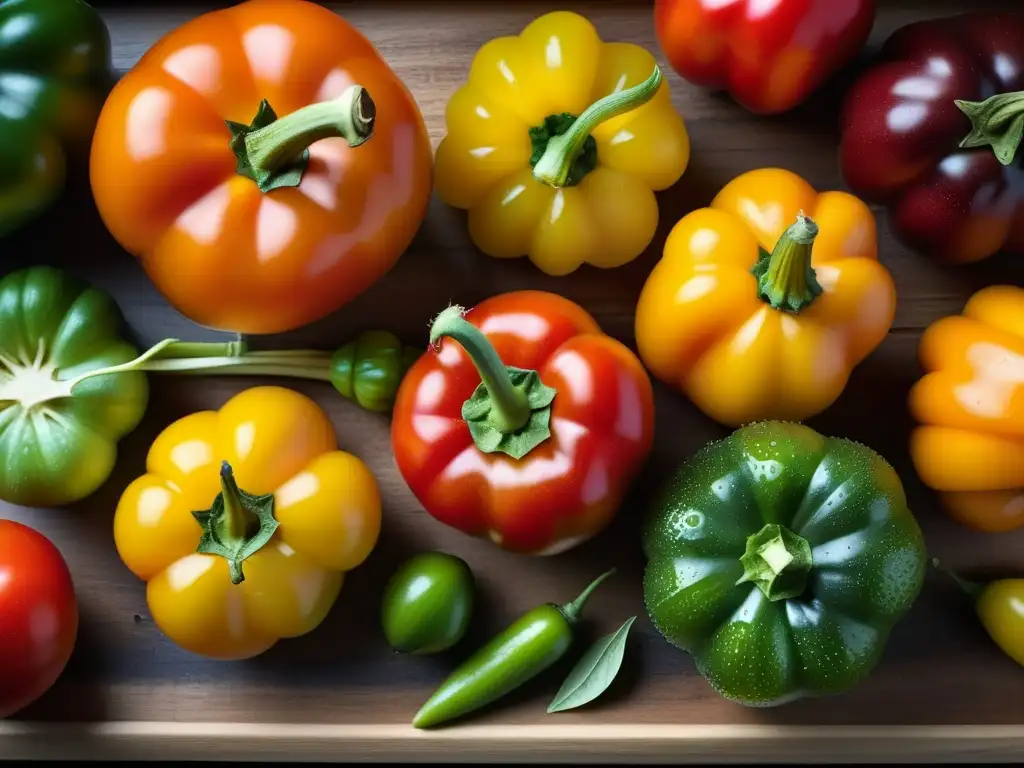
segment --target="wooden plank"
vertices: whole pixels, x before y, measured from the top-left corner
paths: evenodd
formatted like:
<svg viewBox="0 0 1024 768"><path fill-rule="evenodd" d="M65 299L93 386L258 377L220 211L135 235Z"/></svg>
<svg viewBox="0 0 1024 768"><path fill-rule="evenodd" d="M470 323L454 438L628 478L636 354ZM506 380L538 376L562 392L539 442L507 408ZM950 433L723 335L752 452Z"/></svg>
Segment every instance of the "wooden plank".
<svg viewBox="0 0 1024 768"><path fill-rule="evenodd" d="M664 643L643 614L638 526L651 492L671 468L709 440L726 434L679 395L657 385L658 430L652 459L611 530L564 556L541 559L518 558L444 528L424 514L394 468L386 418L361 412L319 384L295 385L321 402L335 420L341 446L361 456L379 478L385 500L382 541L368 562L350 576L333 613L315 633L280 644L252 662L224 664L190 656L167 641L148 618L144 589L116 558L109 524L120 490L144 469L144 453L160 428L188 412L217 406L256 380L152 378L152 403L144 423L123 443L118 469L100 492L71 510L0 509L44 531L64 550L78 585L82 615L79 646L64 676L49 694L0 728L0 757L160 757L187 759L201 754L240 759L477 759L682 760L751 759L1021 759L1024 746L1024 676L990 643L966 605L940 580L931 578L917 605L896 629L881 665L869 680L845 696L749 711L714 695L685 656ZM424 344L428 319L451 301L470 305L501 291L523 288L557 291L584 305L610 333L631 344L634 301L671 225L738 173L773 164L799 172L820 189L842 188L835 158L835 110L848 72L805 107L778 118L754 118L723 97L706 93L669 74L674 101L687 122L693 145L693 162L678 186L660 196L662 223L653 247L635 262L611 273L585 269L567 278L547 278L525 261L495 261L473 250L462 216L435 200L418 238L390 275L333 317L293 333L259 340L259 346L338 346L362 328L389 327L411 343ZM971 268L940 268L896 243L880 216L881 256L896 278L900 299L895 327L884 345L858 369L838 404L809 423L823 432L857 439L880 450L900 471L932 552L955 567L1019 573L1024 532L998 536L973 535L949 521L915 477L907 453L906 392L918 374L915 356L920 330L941 315L958 312L973 289L995 282L1024 283L1024 260L1003 255ZM589 637L609 631L630 615L639 615L622 677L598 707L552 716L543 711L573 659L468 724L425 736L406 726L413 713L465 651L538 602L565 599L612 563L620 574L593 597ZM605 39L630 40L657 52L648 3L533 0L505 3L370 1L330 4L367 34L412 89L436 144L443 134L443 105L465 77L475 49L494 36L515 33L542 11L565 8L585 11ZM169 309L135 263L111 240L80 187L51 216L5 244L4 269L46 260L92 280L115 294L141 344L167 337L213 338ZM481 591L479 614L464 646L435 658L407 659L391 654L378 629L379 599L384 582L400 559L434 547L461 555L477 573ZM214 3L103 3L119 68L129 68L158 37ZM971 8L1010 9L1014 2L892 0L881 4L872 44L907 21Z"/></svg>
<svg viewBox="0 0 1024 768"><path fill-rule="evenodd" d="M227 760L307 762L388 762L401 760L431 763L479 763L499 759L521 763L555 763L712 764L745 761L762 763L899 761L905 763L1015 763L1024 758L1021 728L998 726L908 727L821 727L595 725L564 728L556 725L490 726L469 725L445 731L423 732L404 725L344 725L124 722L83 726L0 724L0 743L4 759L34 759L147 760L157 753L162 760Z"/></svg>

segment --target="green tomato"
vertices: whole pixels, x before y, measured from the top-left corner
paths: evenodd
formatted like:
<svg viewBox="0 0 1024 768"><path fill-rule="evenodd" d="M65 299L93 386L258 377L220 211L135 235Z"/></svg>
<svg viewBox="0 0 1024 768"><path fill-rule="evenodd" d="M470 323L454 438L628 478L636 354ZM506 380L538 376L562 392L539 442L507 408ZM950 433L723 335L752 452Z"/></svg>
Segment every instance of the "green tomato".
<svg viewBox="0 0 1024 768"><path fill-rule="evenodd" d="M913 604L923 584L927 558L922 533L907 505L902 485L893 468L869 448L844 439L827 438L800 424L769 422L743 427L724 440L709 444L678 471L657 502L642 534L647 563L644 579L645 602L655 627L673 644L691 654L700 673L725 697L749 706L771 706L804 696L840 693L859 683L879 661L892 627Z"/></svg>
<svg viewBox="0 0 1024 768"><path fill-rule="evenodd" d="M107 480L115 464L118 440L138 426L148 403L148 386L144 372L128 372L87 378L72 391L68 381L85 372L130 361L138 355L135 348L121 338L122 314L108 295L50 267L36 267L14 272L0 281L0 496L4 501L25 506L56 506L71 503L90 495Z"/></svg>
<svg viewBox="0 0 1024 768"><path fill-rule="evenodd" d="M391 578L385 590L382 608L382 624L384 633L389 643L396 651L418 655L432 654L449 649L461 640L467 630L472 613L474 598L474 578L468 565L458 557L438 552L431 552L415 556L402 565Z"/></svg>

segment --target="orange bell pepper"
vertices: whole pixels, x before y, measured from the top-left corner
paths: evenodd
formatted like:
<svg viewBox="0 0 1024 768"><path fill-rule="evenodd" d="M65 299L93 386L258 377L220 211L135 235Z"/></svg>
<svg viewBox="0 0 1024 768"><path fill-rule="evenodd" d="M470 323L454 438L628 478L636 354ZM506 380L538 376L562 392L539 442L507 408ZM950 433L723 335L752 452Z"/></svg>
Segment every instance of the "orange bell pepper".
<svg viewBox="0 0 1024 768"><path fill-rule="evenodd" d="M333 312L384 275L408 246L425 215L432 187L432 150L422 117L409 91L361 33L326 8L304 0L253 0L197 17L159 40L113 89L99 118L91 154L91 184L102 220L123 247L140 258L149 277L179 311L202 325L247 334L280 332L299 327Z"/></svg>
<svg viewBox="0 0 1024 768"><path fill-rule="evenodd" d="M916 470L925 484L937 491L952 518L979 531L1000 532L1024 526L1024 288L994 285L973 294L961 315L942 318L926 329L920 344L920 358L926 373L913 387L908 400L911 413L921 424L912 433L910 447Z"/></svg>
<svg viewBox="0 0 1024 768"><path fill-rule="evenodd" d="M248 389L229 400L220 410L193 413L168 426L154 441L147 456L147 472L130 484L121 497L114 516L114 540L121 559L135 575L147 583L147 602L154 622L173 642L194 653L221 659L240 659L259 655L282 638L302 635L318 627L336 600L346 572L361 564L374 548L381 528L381 501L377 483L365 464L353 455L339 450L330 419L312 399L288 389L267 386Z"/></svg>
<svg viewBox="0 0 1024 768"><path fill-rule="evenodd" d="M655 376L685 392L703 412L725 425L737 426L756 420L804 420L828 408L844 389L852 369L882 342L892 324L897 296L891 275L877 260L876 223L865 203L841 191L819 193L797 175L781 169L760 169L739 176L722 189L709 207L689 214L675 225L665 244L663 257L649 276L638 303L634 330L641 358Z"/></svg>

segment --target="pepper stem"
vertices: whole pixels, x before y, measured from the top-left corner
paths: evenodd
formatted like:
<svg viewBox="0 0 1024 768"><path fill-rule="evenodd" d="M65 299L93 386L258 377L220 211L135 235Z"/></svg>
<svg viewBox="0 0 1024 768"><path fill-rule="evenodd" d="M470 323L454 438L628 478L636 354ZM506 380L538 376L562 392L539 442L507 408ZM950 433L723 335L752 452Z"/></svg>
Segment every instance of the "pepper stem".
<svg viewBox="0 0 1024 768"><path fill-rule="evenodd" d="M950 577L965 594L973 600L978 600L986 587L982 584L964 579L957 574L941 565L939 558L933 556L932 561L932 566L937 570Z"/></svg>
<svg viewBox="0 0 1024 768"><path fill-rule="evenodd" d="M372 136L375 120L375 104L366 89L358 85L351 85L336 99L306 106L259 129L246 134L244 140L248 161L255 175L270 174L295 161L312 144L323 139L339 137L345 139L351 147L359 146Z"/></svg>
<svg viewBox="0 0 1024 768"><path fill-rule="evenodd" d="M1019 91L994 95L980 102L961 100L955 100L956 106L969 118L972 127L970 133L958 144L962 148L972 148L990 146L999 162L1004 165L1012 164L1024 135L1024 91Z"/></svg>
<svg viewBox="0 0 1024 768"><path fill-rule="evenodd" d="M218 527L221 538L231 540L240 539L246 536L253 518L244 507L238 486L235 480L231 466L227 461L223 461L221 469L221 492L223 496L224 512L218 523Z"/></svg>
<svg viewBox="0 0 1024 768"><path fill-rule="evenodd" d="M591 582L576 599L560 607L559 610L570 624L574 624L578 622L587 601L596 589L606 580L615 573L616 569L612 568Z"/></svg>
<svg viewBox="0 0 1024 768"><path fill-rule="evenodd" d="M804 592L813 561L810 545L804 538L777 524L768 524L747 539L745 554L740 558L745 573L736 583L754 582L768 599L774 601L798 597Z"/></svg>
<svg viewBox="0 0 1024 768"><path fill-rule="evenodd" d="M173 338L162 340L132 360L121 364L88 371L72 379L67 382L68 394L72 393L75 388L83 382L95 377L120 373L153 370L158 370L159 366L153 365L157 360L169 358L183 363L180 369L198 368L196 361L208 358L229 359L241 357L247 350L246 344L241 340L228 342L183 342Z"/></svg>
<svg viewBox="0 0 1024 768"><path fill-rule="evenodd" d="M555 390L543 384L536 371L505 366L491 343L484 334L464 317L465 311L461 306L451 306L438 315L431 328L430 341L434 346L444 337L451 338L466 351L480 375L481 383L471 397L463 403L462 415L478 448L485 453L500 451L516 459L521 458L549 437L550 407L555 395Z"/></svg>
<svg viewBox="0 0 1024 768"><path fill-rule="evenodd" d="M798 312L813 302L823 291L811 263L812 247L819 230L815 222L800 211L795 222L781 236L770 254L762 248L760 258L751 271L758 281L758 297L774 308L786 311Z"/></svg>
<svg viewBox="0 0 1024 768"><path fill-rule="evenodd" d="M223 461L220 472L221 490L208 511L192 513L202 529L201 539L195 552L220 556L227 561L232 584L238 584L244 581L242 563L270 541L279 524L274 515L274 494L255 496L240 490L235 480L230 463Z"/></svg>
<svg viewBox="0 0 1024 768"><path fill-rule="evenodd" d="M242 339L228 342L185 342L165 338L129 362L88 371L65 381L59 379L59 371L55 375L53 397L70 397L78 386L91 379L102 376L136 372L208 375L278 376L328 382L344 397L357 402L366 409L385 412L391 409L399 385L406 372L419 355L419 350L403 346L399 338L387 332L367 331L334 352L304 349L251 351Z"/></svg>
<svg viewBox="0 0 1024 768"><path fill-rule="evenodd" d="M492 419L499 428L506 432L514 432L523 427L529 419L531 411L525 393L513 386L505 366L487 337L475 326L464 318L465 310L459 306L451 306L442 312L435 320L431 327L430 342L433 346L443 337L452 338L464 348L474 364L491 399Z"/></svg>
<svg viewBox="0 0 1024 768"><path fill-rule="evenodd" d="M605 96L589 106L563 134L552 136L548 141L547 148L533 167L533 175L538 181L553 187L566 187L572 165L582 150L587 139L598 125L614 117L631 111L650 101L656 94L662 82L662 74L658 65L647 80L633 87Z"/></svg>

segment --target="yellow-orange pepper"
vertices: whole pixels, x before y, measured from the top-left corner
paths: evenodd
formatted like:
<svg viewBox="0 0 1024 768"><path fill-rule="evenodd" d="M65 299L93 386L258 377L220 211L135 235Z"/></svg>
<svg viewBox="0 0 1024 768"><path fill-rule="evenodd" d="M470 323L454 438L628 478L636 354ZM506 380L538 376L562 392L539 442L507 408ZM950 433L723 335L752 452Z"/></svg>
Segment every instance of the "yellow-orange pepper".
<svg viewBox="0 0 1024 768"><path fill-rule="evenodd" d="M894 319L896 297L893 279L877 259L876 222L868 207L856 197L837 191L818 193L799 176L781 169L759 169L739 176L720 191L709 208L697 210L676 223L667 240L663 256L644 285L637 307L635 333L640 355L653 375L685 392L706 414L730 427L767 419L801 421L831 406L844 388L852 369L883 341Z"/></svg>
<svg viewBox="0 0 1024 768"><path fill-rule="evenodd" d="M123 493L114 516L114 538L120 558L147 586L147 601L153 620L171 640L191 652L221 659L240 659L259 655L282 638L304 635L320 624L337 598L346 572L361 564L374 547L380 530L381 506L378 484L360 459L338 449L332 424L319 406L304 395L279 387L256 387L236 395L218 411L195 412L170 425L156 439L147 455L147 473L134 481Z"/></svg>
<svg viewBox="0 0 1024 768"><path fill-rule="evenodd" d="M659 219L654 191L674 185L688 164L690 147L685 125L671 103L668 86L649 51L632 44L602 42L590 21L571 12L553 12L535 19L517 36L500 37L485 44L476 54L466 84L455 93L446 109L446 134L435 155L436 190L445 203L468 211L469 231L475 245L490 256L507 258L527 255L545 273L564 276L586 263L601 267L616 267L635 259L651 242Z"/></svg>
<svg viewBox="0 0 1024 768"><path fill-rule="evenodd" d="M911 413L921 424L912 432L910 448L915 468L925 484L939 492L944 506L954 519L974 529L990 532L1007 531L1024 525L1024 289L1012 286L992 286L978 291L969 299L962 315L942 318L925 330L918 353L926 373L911 390L909 401Z"/></svg>

